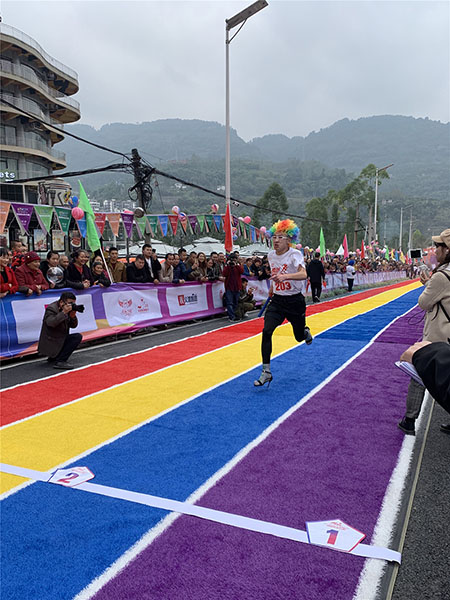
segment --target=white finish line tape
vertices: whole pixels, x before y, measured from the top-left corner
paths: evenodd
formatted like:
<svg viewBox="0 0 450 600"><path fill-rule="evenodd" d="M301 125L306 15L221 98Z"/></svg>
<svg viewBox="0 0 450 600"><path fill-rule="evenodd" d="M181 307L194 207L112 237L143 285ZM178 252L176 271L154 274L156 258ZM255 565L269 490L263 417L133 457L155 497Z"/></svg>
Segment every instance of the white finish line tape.
<svg viewBox="0 0 450 600"><path fill-rule="evenodd" d="M311 545L319 545L310 543L306 532L297 529L260 520L202 507L188 503L130 491L91 483L82 483L72 487L74 489L141 504L160 509L192 516L235 527L282 538ZM401 563L401 553L387 548L372 546L360 543L354 549L345 553L367 558L372 558ZM23 477L37 481L48 482L54 472L42 472L0 463L0 471L13 475ZM322 547L337 551L340 551L331 546L320 545Z"/></svg>

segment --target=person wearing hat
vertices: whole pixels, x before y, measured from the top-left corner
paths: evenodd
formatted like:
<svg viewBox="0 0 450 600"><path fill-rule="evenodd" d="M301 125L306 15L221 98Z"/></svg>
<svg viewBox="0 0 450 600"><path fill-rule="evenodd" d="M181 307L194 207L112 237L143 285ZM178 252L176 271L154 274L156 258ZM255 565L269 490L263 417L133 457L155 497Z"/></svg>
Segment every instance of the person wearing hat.
<svg viewBox="0 0 450 600"><path fill-rule="evenodd" d="M422 271L420 275L420 281L426 287L418 299L419 306L426 312L423 333L423 340L431 342L444 342L450 344L450 229L446 229L438 236L433 236L432 239L436 247L436 256L438 264L432 274ZM405 415L398 425L401 430L410 435L415 435L415 422L420 412L425 389L411 378L406 402L407 406Z"/></svg>
<svg viewBox="0 0 450 600"><path fill-rule="evenodd" d="M306 310L305 298L302 293L303 286L302 281L307 280L307 274L303 254L295 248L299 235L299 227L290 219L277 221L270 229L269 234L273 241L274 250L269 252L268 257L272 275L270 279L272 283L269 293L271 300L268 305L264 317L264 324L261 347L262 357L262 372L259 378L254 381L254 386L262 386L266 383L270 384L273 378L271 373L270 360L272 349L272 336L275 330L286 319L292 324L295 339L299 342L304 341L308 345L312 343L313 339L305 320Z"/></svg>
<svg viewBox="0 0 450 600"><path fill-rule="evenodd" d="M19 287L18 291L28 296L34 293L38 295L49 288L49 284L40 270L40 257L36 252L32 251L25 254L24 260L24 264L17 268L15 272L16 277Z"/></svg>

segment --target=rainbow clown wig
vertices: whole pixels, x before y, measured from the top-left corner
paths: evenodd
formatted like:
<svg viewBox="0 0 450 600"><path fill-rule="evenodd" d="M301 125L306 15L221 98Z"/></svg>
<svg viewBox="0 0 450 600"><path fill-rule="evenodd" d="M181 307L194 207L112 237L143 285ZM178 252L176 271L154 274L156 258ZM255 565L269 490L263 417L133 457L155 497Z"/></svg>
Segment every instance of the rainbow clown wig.
<svg viewBox="0 0 450 600"><path fill-rule="evenodd" d="M280 220L273 224L269 230L269 234L271 238L276 234L283 234L287 236L289 240L290 246L295 246L299 241L300 232L299 228L293 220L289 219Z"/></svg>

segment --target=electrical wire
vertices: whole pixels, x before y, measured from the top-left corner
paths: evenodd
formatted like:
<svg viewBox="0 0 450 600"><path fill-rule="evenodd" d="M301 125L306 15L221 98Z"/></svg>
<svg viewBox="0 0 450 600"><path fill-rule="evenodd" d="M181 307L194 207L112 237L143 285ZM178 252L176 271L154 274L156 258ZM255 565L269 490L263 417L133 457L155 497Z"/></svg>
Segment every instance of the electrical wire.
<svg viewBox="0 0 450 600"><path fill-rule="evenodd" d="M35 181L53 180L55 178L72 177L89 174L107 171L122 172L129 172L129 167L122 164L114 164L107 166L103 167L94 169L89 169L80 171L68 172L54 175L43 176L28 178L24 178L5 182L6 185L20 184Z"/></svg>
<svg viewBox="0 0 450 600"><path fill-rule="evenodd" d="M225 195L196 184L187 181L173 175L171 175L154 167L151 167L151 172L146 176L149 176L153 173L157 174L180 183L208 193L220 198L225 199ZM230 197L231 202L236 206L242 205L251 207L262 211L271 213L275 211L271 209L258 206L257 205L246 201L240 200ZM323 223L323 219L317 219L312 217L308 217L291 213L283 212L284 215L295 218L313 222ZM347 221L328 221L329 224L336 223L343 224L347 224ZM365 226L359 218L358 220L359 224L364 228Z"/></svg>
<svg viewBox="0 0 450 600"><path fill-rule="evenodd" d="M130 161L130 157L123 153L90 141L58 127L52 124L50 124L36 116L20 108L9 102L0 95L0 102L16 110L38 122L59 132L65 136L69 136L100 149L123 157Z"/></svg>

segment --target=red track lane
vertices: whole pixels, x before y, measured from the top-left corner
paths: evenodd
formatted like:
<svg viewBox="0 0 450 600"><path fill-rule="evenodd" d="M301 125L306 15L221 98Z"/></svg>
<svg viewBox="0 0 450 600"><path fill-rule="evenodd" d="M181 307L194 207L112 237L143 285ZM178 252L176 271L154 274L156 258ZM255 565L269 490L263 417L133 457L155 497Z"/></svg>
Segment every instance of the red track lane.
<svg viewBox="0 0 450 600"><path fill-rule="evenodd" d="M261 319L255 319L184 340L174 342L138 353L111 359L100 364L96 364L83 368L82 373L78 370L48 377L42 380L23 384L12 389L2 392L1 413L1 422L3 426L72 401L183 361L188 360L202 354L242 340L257 334L261 331ZM408 281L370 290L308 306L306 315L311 315L366 299L385 291L408 285L412 281Z"/></svg>

